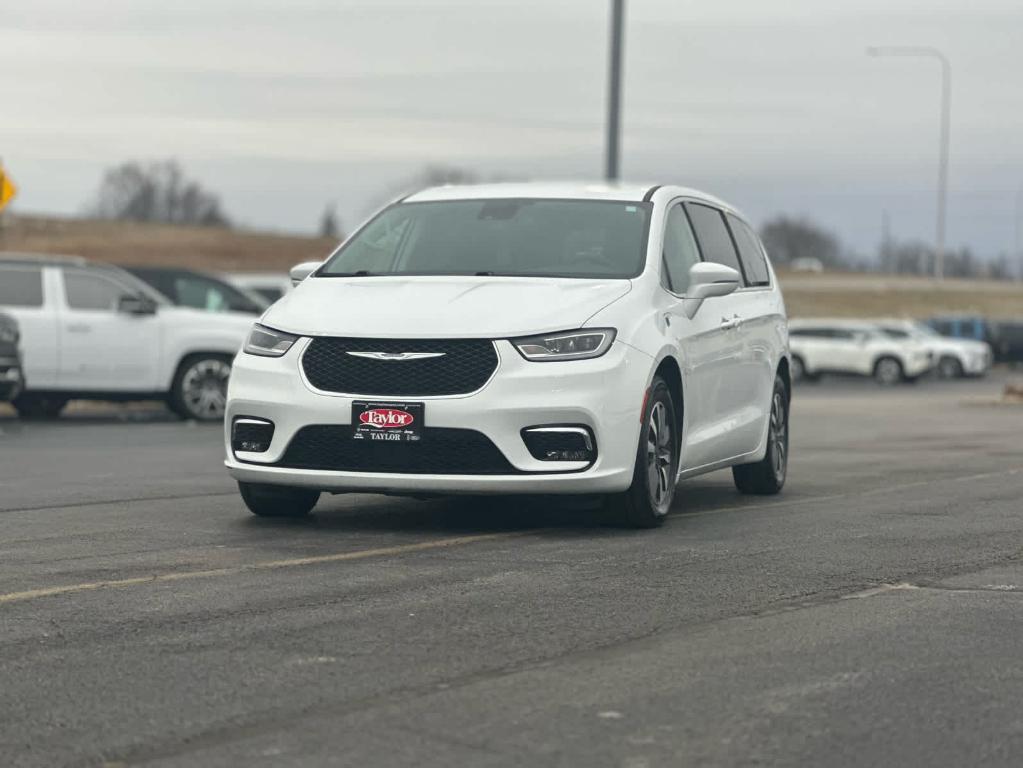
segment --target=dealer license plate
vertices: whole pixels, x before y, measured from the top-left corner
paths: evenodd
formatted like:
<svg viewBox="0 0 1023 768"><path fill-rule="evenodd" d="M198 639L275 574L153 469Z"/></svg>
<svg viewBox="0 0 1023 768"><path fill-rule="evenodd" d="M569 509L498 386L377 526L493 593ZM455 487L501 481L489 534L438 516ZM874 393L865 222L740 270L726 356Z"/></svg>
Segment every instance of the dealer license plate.
<svg viewBox="0 0 1023 768"><path fill-rule="evenodd" d="M352 404L353 439L359 440L393 442L418 442L422 439L425 405L421 403L392 403L357 401Z"/></svg>

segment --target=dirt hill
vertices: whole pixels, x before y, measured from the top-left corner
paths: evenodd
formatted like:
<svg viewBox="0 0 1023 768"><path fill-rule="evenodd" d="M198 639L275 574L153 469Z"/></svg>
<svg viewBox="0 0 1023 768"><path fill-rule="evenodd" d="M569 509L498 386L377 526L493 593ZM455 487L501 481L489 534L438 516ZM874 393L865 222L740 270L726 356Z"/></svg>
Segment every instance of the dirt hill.
<svg viewBox="0 0 1023 768"><path fill-rule="evenodd" d="M274 271L282 273L298 262L324 258L336 244L332 239L243 231L209 227L192 227L31 216L7 216L0 232L0 250L80 255L97 260L126 265L176 265L215 271ZM1023 282L948 279L940 283L931 279L886 275L830 273L816 274L781 272L780 277L789 313L792 317L821 316L867 317L890 316L924 317L944 312L971 312L996 317L1023 317Z"/></svg>
<svg viewBox="0 0 1023 768"><path fill-rule="evenodd" d="M787 274L782 272L780 279L789 315L795 317L821 316L832 317L868 317L901 316L921 318L944 313L971 313L996 318L1023 318L1023 283L1012 281L949 279L939 282L930 278L886 275L829 273L819 274Z"/></svg>
<svg viewBox="0 0 1023 768"><path fill-rule="evenodd" d="M297 262L324 259L337 243L332 239L235 230L216 227L199 227L18 215L5 216L0 233L0 251L26 252L74 255L120 265L173 265L213 271L285 271Z"/></svg>

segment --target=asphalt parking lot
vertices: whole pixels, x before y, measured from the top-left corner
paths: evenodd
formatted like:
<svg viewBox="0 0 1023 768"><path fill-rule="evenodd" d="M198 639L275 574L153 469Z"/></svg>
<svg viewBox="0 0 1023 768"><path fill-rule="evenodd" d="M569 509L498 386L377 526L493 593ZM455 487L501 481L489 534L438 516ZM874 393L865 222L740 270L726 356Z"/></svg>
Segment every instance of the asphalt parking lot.
<svg viewBox="0 0 1023 768"><path fill-rule="evenodd" d="M325 496L309 521L272 521L250 517L221 466L220 428L179 423L159 411L81 412L54 424L24 424L0 413L0 762L14 766L99 765L575 766L748 765L910 766L1019 765L1023 758L1023 464L1023 406L992 405L1008 373L980 381L881 389L870 383L829 382L800 388L794 401L789 486L780 498L739 497L726 471L682 484L672 518L662 530L638 532L600 526L591 510L534 500L418 501L372 496Z"/></svg>

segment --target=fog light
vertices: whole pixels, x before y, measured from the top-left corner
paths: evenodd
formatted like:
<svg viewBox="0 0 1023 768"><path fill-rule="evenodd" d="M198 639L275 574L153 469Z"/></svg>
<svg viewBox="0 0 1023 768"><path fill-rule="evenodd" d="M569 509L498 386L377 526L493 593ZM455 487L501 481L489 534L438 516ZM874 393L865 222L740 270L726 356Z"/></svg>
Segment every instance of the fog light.
<svg viewBox="0 0 1023 768"><path fill-rule="evenodd" d="M546 426L530 427L522 430L522 437L529 453L536 459L543 461L594 461L597 455L595 442L591 431L587 427L571 425L569 426Z"/></svg>
<svg viewBox="0 0 1023 768"><path fill-rule="evenodd" d="M274 433L274 424L267 420L244 417L234 419L232 426L232 435L231 444L234 451L239 451L255 453L261 453L268 450Z"/></svg>

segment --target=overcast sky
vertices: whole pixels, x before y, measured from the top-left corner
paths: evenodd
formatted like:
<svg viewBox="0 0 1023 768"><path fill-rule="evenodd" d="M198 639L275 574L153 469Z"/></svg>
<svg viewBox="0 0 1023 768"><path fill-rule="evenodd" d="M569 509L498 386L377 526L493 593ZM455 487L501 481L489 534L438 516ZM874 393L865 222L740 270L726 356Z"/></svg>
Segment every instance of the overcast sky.
<svg viewBox="0 0 1023 768"><path fill-rule="evenodd" d="M0 2L0 157L21 188L16 211L78 213L94 192L104 168L125 159L178 157L189 173L221 195L227 212L241 223L261 228L312 231L326 202L336 200L345 227L352 228L385 195L428 163L465 167L486 176L593 178L602 174L608 0L12 0ZM880 237L882 211L888 209L895 236L933 239L939 84L936 61L868 58L863 51L870 44L934 45L946 52L953 65L950 245L969 243L986 255L1013 250L1015 197L1023 182L1023 3L1015 0L627 0L622 174L629 179L687 184L721 195L760 222L778 212L809 215L832 228L852 247L871 253Z"/></svg>

